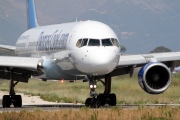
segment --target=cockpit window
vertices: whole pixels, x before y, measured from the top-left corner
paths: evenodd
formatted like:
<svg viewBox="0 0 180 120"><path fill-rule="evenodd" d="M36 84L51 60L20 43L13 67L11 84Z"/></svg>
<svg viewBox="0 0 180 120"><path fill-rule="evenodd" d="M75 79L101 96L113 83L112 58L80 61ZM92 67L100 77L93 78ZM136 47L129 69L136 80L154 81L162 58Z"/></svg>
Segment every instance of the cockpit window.
<svg viewBox="0 0 180 120"><path fill-rule="evenodd" d="M117 39L113 38L111 38L113 45L119 47L119 43Z"/></svg>
<svg viewBox="0 0 180 120"><path fill-rule="evenodd" d="M76 45L76 46L80 48L81 47L81 43L82 39L80 39L80 41L79 39Z"/></svg>
<svg viewBox="0 0 180 120"><path fill-rule="evenodd" d="M91 46L115 46L119 47L120 46L118 40L114 38L100 39L102 40L98 39L84 38L83 39L79 39L76 44L76 46L80 48L84 46L88 46L86 45Z"/></svg>
<svg viewBox="0 0 180 120"><path fill-rule="evenodd" d="M89 42L88 46L100 46L100 40L98 39L90 39Z"/></svg>
<svg viewBox="0 0 180 120"><path fill-rule="evenodd" d="M113 46L113 45L110 39L102 39L102 46Z"/></svg>
<svg viewBox="0 0 180 120"><path fill-rule="evenodd" d="M88 41L88 39L83 39L81 43L81 47L86 46Z"/></svg>

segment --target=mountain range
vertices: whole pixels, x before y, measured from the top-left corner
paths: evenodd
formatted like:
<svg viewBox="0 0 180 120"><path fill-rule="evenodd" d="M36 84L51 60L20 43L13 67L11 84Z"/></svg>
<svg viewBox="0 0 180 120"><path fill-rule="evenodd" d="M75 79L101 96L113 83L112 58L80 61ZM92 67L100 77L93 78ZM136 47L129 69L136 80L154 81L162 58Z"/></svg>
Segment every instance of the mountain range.
<svg viewBox="0 0 180 120"><path fill-rule="evenodd" d="M73 22L77 20L93 20L100 21L110 26L116 33L118 37L121 44L125 46L127 50L126 53L129 54L148 53L158 46L164 46L174 51L179 51L180 29L180 1L178 0L168 1L170 0L97 0L58 0L50 0L52 1L44 0L35 0L38 19L40 25L45 25L57 23ZM26 18L26 0L0 0L0 44L15 45L16 41L21 34L25 31L27 27Z"/></svg>

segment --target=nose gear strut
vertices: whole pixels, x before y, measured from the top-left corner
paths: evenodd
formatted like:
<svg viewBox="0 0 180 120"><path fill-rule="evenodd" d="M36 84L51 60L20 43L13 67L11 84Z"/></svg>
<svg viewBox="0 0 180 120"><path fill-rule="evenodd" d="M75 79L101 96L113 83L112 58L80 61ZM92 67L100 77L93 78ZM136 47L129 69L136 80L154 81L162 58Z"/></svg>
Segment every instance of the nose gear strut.
<svg viewBox="0 0 180 120"><path fill-rule="evenodd" d="M87 98L85 102L85 105L88 107L97 108L101 106L105 106L103 105L107 104L111 106L115 106L116 104L116 95L112 93L113 94L110 94L111 90L111 76L112 75L108 74L106 76L105 74L105 79L104 83L103 81L101 81L105 88L104 91L104 93L98 94L97 94L95 90L97 86L96 82L97 80L93 77L89 77L89 78L90 94L91 98Z"/></svg>

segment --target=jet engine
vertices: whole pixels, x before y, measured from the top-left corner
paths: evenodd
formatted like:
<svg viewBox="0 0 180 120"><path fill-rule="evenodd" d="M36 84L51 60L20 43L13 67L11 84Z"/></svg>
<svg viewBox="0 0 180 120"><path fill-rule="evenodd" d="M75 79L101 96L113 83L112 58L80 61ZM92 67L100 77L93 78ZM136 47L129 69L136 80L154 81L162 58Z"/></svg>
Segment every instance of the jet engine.
<svg viewBox="0 0 180 120"><path fill-rule="evenodd" d="M138 74L138 81L141 88L146 92L150 94L159 94L164 92L169 86L171 82L171 73L169 69L165 64L156 62L152 62L147 64L141 68Z"/></svg>

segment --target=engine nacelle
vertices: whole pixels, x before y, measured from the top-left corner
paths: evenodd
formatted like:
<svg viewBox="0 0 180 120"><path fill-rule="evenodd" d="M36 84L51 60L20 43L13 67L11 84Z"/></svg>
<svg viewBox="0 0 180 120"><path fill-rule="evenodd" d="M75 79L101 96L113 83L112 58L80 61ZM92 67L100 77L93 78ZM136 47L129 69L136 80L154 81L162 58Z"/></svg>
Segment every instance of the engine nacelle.
<svg viewBox="0 0 180 120"><path fill-rule="evenodd" d="M150 94L159 94L164 92L169 86L171 82L171 73L169 69L165 64L156 62L152 62L147 64L141 68L138 74L138 78L140 87L145 91Z"/></svg>

